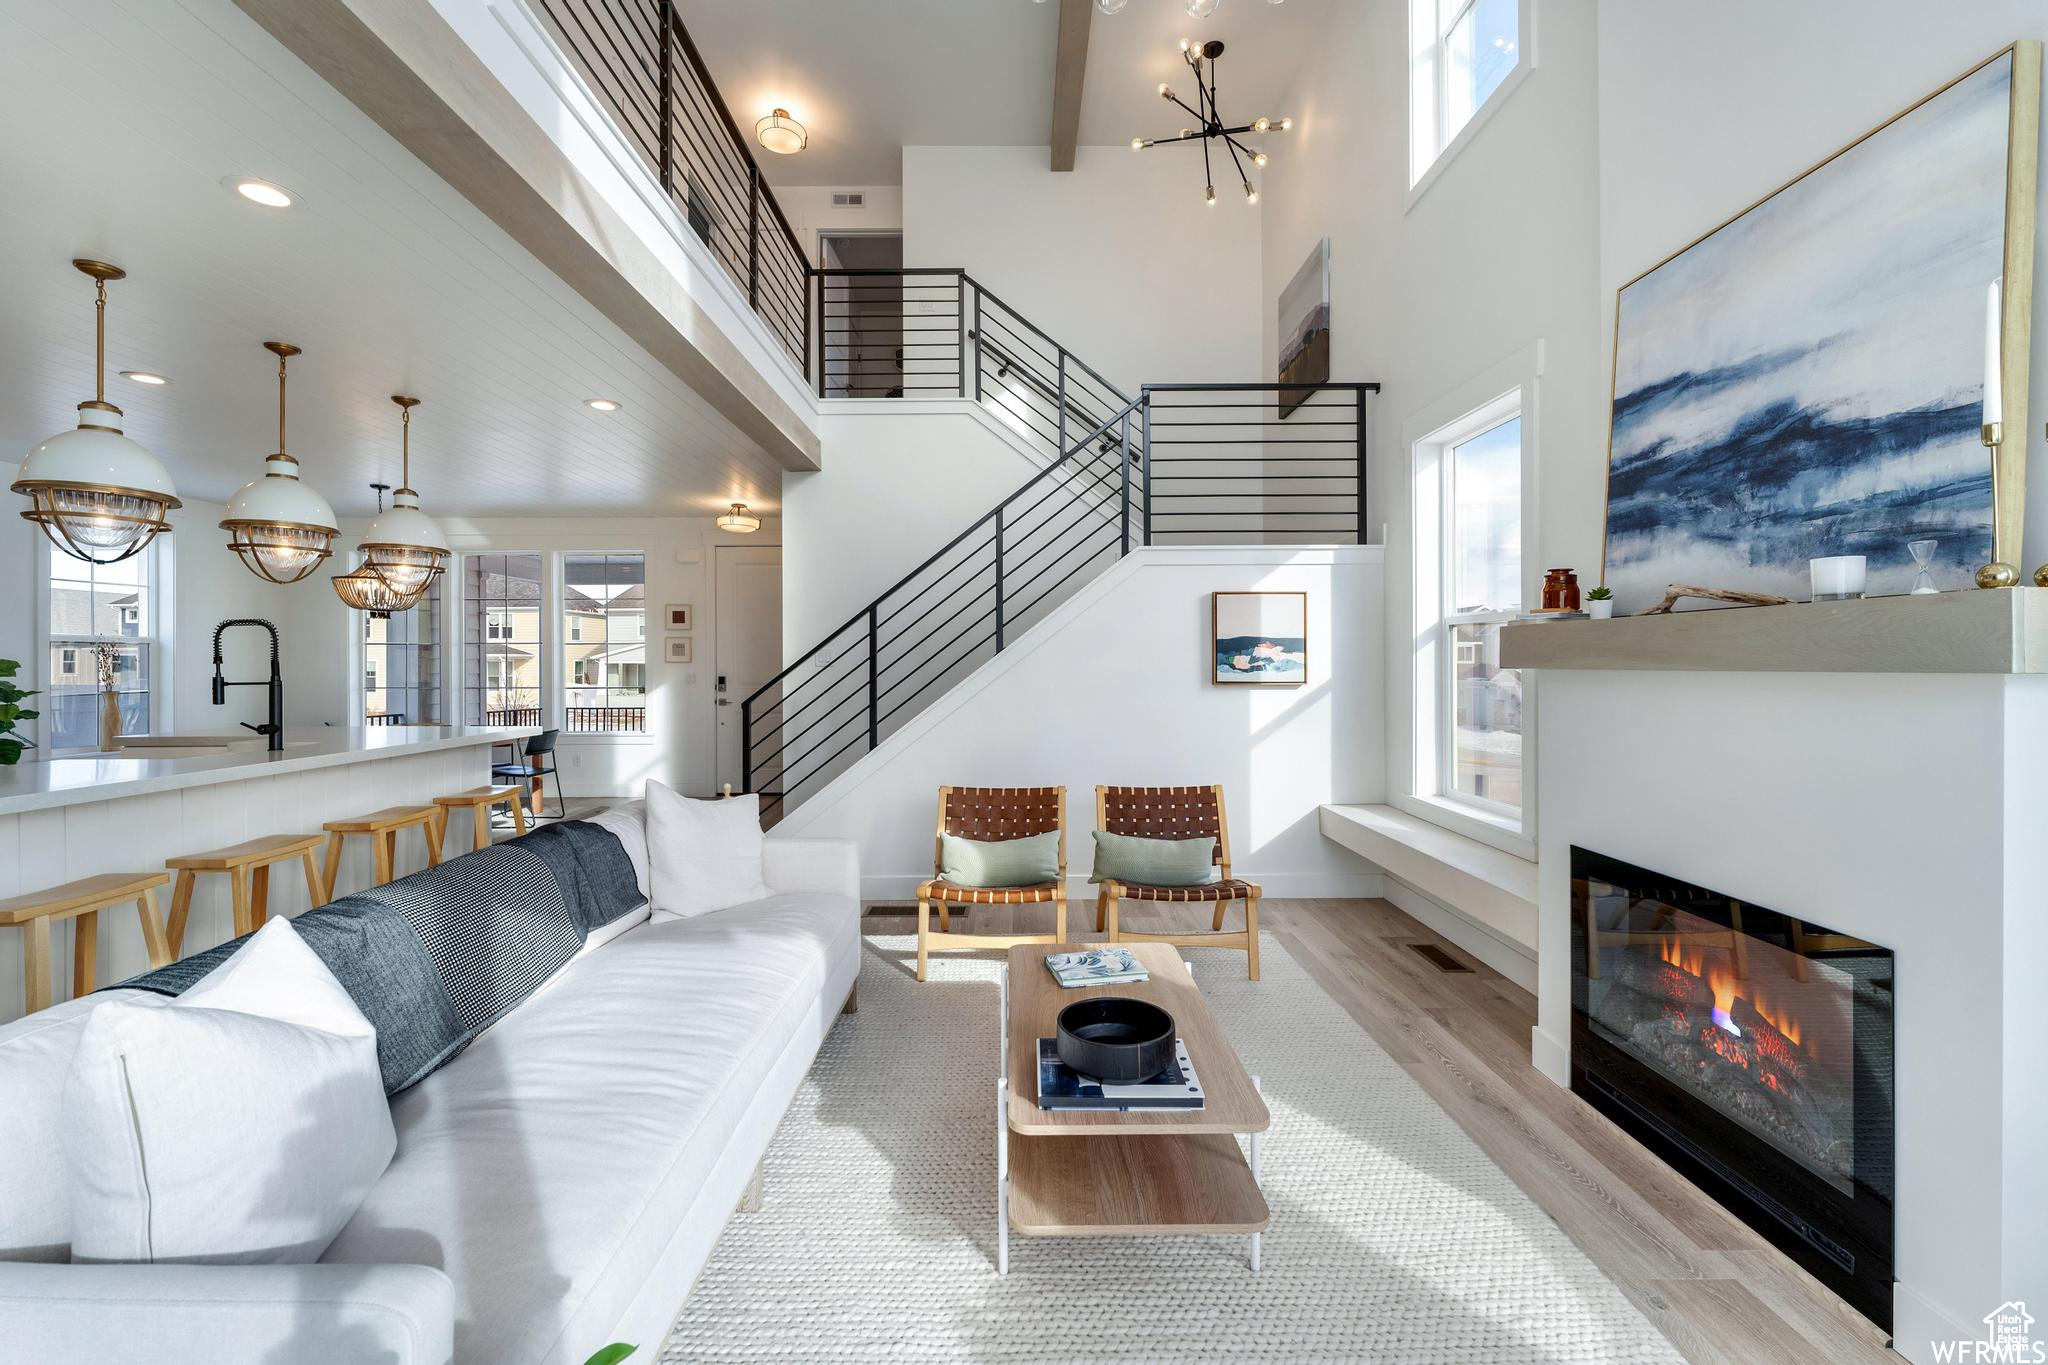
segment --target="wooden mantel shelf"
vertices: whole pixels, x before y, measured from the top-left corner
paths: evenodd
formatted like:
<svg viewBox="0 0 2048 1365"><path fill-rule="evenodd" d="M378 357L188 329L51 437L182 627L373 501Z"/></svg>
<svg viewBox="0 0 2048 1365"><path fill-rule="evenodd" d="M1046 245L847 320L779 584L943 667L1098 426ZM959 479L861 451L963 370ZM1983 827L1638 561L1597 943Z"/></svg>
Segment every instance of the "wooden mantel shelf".
<svg viewBox="0 0 2048 1365"><path fill-rule="evenodd" d="M1501 636L1501 666L1515 669L2022 674L2048 672L2048 589L2029 587L1831 602L1701 610L1600 621L1525 622L1506 625Z"/></svg>

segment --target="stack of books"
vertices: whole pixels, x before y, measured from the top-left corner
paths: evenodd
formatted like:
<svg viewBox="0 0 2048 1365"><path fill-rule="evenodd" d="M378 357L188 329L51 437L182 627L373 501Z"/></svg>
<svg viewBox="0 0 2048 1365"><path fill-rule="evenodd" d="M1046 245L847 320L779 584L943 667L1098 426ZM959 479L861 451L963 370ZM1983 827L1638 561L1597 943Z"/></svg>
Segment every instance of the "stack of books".
<svg viewBox="0 0 2048 1365"><path fill-rule="evenodd" d="M1051 954L1044 959L1048 968L1061 987L1073 988L1149 980L1149 973L1126 948L1106 947L1069 953Z"/></svg>
<svg viewBox="0 0 2048 1365"><path fill-rule="evenodd" d="M1039 1081L1038 1106L1046 1110L1088 1110L1205 1109L1203 1092L1184 1043L1176 1038L1176 1062L1159 1075L1135 1084L1107 1083L1071 1070L1059 1057L1055 1039L1038 1039Z"/></svg>

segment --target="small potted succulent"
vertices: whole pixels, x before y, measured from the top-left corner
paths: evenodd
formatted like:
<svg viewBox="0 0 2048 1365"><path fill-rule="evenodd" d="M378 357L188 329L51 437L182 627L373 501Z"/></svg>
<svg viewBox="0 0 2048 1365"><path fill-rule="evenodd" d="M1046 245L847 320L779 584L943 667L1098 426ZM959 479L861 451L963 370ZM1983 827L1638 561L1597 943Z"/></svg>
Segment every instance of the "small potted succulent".
<svg viewBox="0 0 2048 1365"><path fill-rule="evenodd" d="M1603 584L1589 589L1586 594L1586 609L1591 619L1611 619L1613 611L1613 595L1611 590Z"/></svg>

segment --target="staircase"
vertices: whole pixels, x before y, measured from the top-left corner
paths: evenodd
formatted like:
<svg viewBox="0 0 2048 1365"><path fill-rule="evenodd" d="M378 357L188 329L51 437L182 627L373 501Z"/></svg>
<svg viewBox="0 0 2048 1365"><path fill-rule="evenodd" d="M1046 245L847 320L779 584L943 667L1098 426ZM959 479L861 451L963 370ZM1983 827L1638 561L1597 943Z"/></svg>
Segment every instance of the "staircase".
<svg viewBox="0 0 2048 1365"><path fill-rule="evenodd" d="M1377 383L1152 384L1129 396L962 269L823 269L811 266L669 0L536 0L556 40L646 159L647 170L822 399L958 398L979 403L1043 458L1046 466L741 703L747 790L762 794L764 819L775 820L859 760L1124 556L1151 544L1365 543L1366 399Z"/></svg>

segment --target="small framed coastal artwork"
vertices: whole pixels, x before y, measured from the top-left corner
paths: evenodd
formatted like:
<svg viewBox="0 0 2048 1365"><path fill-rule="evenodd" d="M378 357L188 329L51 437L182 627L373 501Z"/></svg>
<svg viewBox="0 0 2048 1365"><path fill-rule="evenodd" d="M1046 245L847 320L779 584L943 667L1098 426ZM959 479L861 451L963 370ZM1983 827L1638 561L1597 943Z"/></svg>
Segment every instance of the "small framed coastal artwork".
<svg viewBox="0 0 2048 1365"><path fill-rule="evenodd" d="M1211 681L1218 685L1300 686L1307 681L1306 592L1250 592L1220 591L1212 593L1212 644L1210 654Z"/></svg>
<svg viewBox="0 0 2048 1365"><path fill-rule="evenodd" d="M669 663L689 663L693 661L692 637L682 636L665 639L665 661Z"/></svg>
<svg viewBox="0 0 2048 1365"><path fill-rule="evenodd" d="M665 608L665 630L679 632L693 629L693 614L691 604L668 604Z"/></svg>

